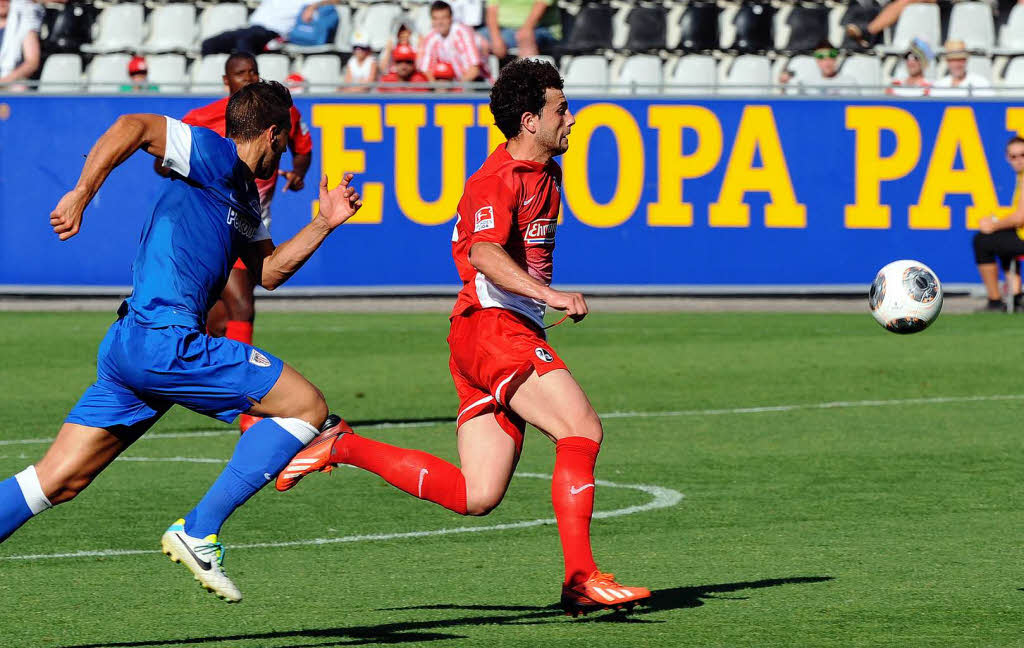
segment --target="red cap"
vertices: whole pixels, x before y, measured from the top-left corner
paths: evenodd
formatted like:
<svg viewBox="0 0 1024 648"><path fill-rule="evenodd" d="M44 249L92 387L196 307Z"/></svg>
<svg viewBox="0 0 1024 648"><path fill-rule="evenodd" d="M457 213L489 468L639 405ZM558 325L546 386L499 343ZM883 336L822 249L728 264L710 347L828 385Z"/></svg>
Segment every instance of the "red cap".
<svg viewBox="0 0 1024 648"><path fill-rule="evenodd" d="M135 56L130 61L128 65L128 71L129 75L140 74L146 74L148 71L146 60L143 56Z"/></svg>
<svg viewBox="0 0 1024 648"><path fill-rule="evenodd" d="M404 61L409 62L415 62L416 58L416 53L414 49L407 45L397 45L392 52L392 60L395 62L400 62Z"/></svg>
<svg viewBox="0 0 1024 648"><path fill-rule="evenodd" d="M456 75L452 66L448 63L443 61L438 61L433 67L431 71L435 79L442 80L454 80Z"/></svg>

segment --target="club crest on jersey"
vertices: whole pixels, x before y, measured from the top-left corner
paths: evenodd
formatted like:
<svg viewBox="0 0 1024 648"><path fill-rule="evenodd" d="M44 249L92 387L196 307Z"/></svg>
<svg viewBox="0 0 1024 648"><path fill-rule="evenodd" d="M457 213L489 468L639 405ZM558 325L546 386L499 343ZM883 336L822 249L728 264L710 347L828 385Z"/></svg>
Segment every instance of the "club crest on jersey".
<svg viewBox="0 0 1024 648"><path fill-rule="evenodd" d="M486 206L479 209L475 214L475 221L474 232L478 232L494 228L494 221L493 208L490 206Z"/></svg>
<svg viewBox="0 0 1024 648"><path fill-rule="evenodd" d="M555 239L555 235L557 223L557 219L537 219L529 224L524 237L525 243L534 245L543 244L553 244Z"/></svg>
<svg viewBox="0 0 1024 648"><path fill-rule="evenodd" d="M271 361L263 354L256 349L252 349L249 358L249 362L253 365L266 368L271 366Z"/></svg>
<svg viewBox="0 0 1024 648"><path fill-rule="evenodd" d="M535 352L536 356L541 360L549 363L553 361L553 356L545 349L540 347L536 347Z"/></svg>
<svg viewBox="0 0 1024 648"><path fill-rule="evenodd" d="M252 239L258 231L259 222L251 222L233 208L228 209L227 223L236 229L241 235L247 239Z"/></svg>

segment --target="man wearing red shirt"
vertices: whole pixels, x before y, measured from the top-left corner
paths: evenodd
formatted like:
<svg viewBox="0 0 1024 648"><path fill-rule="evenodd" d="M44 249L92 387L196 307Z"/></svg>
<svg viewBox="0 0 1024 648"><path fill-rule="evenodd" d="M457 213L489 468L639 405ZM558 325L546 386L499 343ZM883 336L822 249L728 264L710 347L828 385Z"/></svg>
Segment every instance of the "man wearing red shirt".
<svg viewBox="0 0 1024 648"><path fill-rule="evenodd" d="M556 442L551 494L566 566L560 602L570 614L610 608L628 608L651 595L646 588L619 585L612 575L598 571L589 545L595 486L594 467L603 434L601 421L578 383L545 339L543 319L548 305L579 322L589 313L583 294L551 289L553 251L560 204L561 169L553 158L568 150L568 136L575 121L562 91L563 82L553 66L522 58L505 67L491 91L490 106L497 126L508 139L467 182L452 240L452 253L463 285L450 319L450 369L460 400L456 425L461 468L427 453L388 445L355 434L344 424L323 433L297 454L277 478L277 490L287 490L306 474L344 463L372 471L403 491L464 515L484 515L501 503L519 458L527 422Z"/></svg>
<svg viewBox="0 0 1024 648"><path fill-rule="evenodd" d="M458 80L464 82L471 82L480 79L485 73L486 68L482 64L482 58L477 44L475 32L465 25L453 22L451 6L443 0L437 0L431 4L430 11L432 30L421 43L418 59L418 67L431 81L437 79L432 73L437 63L447 63L452 67Z"/></svg>
<svg viewBox="0 0 1024 648"><path fill-rule="evenodd" d="M416 53L414 49L407 45L397 45L391 53L394 71L384 75L379 80L383 83L401 83L406 84L420 82L428 82L427 77L415 69ZM381 85L379 92L423 92L428 88L407 87L399 87L389 88Z"/></svg>
<svg viewBox="0 0 1024 648"><path fill-rule="evenodd" d="M248 344L252 344L254 315L254 281L240 258L235 264L218 302L210 311L207 324L208 332L215 337L224 336ZM279 176L285 177L284 191L304 189L304 179L311 162L312 140L297 108L293 105L291 109L291 130L289 134L289 147L292 153L293 167L291 171L280 170L268 180L256 179L261 201L263 221L269 230L271 222L270 206ZM226 61L224 79L229 91L229 96L188 112L181 121L190 125L209 128L223 137L225 133L225 114L228 101L239 89L259 80L258 67L254 56L248 53L234 53ZM238 419L242 433L258 419L244 414Z"/></svg>

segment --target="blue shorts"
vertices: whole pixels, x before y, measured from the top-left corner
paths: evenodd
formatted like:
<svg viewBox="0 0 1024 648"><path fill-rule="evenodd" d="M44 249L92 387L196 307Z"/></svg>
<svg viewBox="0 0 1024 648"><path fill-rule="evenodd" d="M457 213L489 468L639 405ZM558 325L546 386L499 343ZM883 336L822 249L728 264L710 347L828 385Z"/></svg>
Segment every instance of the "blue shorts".
<svg viewBox="0 0 1024 648"><path fill-rule="evenodd" d="M110 327L99 348L97 359L97 381L89 387L67 417L66 422L108 429L122 426L147 428L175 404L225 422L232 422L237 415L249 410L253 401L260 401L276 383L284 367L283 361L266 352L236 340L211 337L194 328L179 326L148 328L138 324L130 312Z"/></svg>

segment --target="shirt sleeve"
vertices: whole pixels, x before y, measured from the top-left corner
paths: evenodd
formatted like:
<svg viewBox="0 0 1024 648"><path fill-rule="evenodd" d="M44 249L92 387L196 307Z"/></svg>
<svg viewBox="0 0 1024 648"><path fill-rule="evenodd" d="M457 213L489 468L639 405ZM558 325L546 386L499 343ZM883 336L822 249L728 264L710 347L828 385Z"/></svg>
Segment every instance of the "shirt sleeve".
<svg viewBox="0 0 1024 648"><path fill-rule="evenodd" d="M465 68L481 65L481 61L473 33L469 28L459 25L458 38L460 52L462 56Z"/></svg>
<svg viewBox="0 0 1024 648"><path fill-rule="evenodd" d="M182 176L204 185L211 185L219 178L231 175L236 155L228 142L210 130L191 126L167 116L166 143L163 165Z"/></svg>
<svg viewBox="0 0 1024 648"><path fill-rule="evenodd" d="M461 216L465 223L465 230L469 237L470 246L479 242L489 242L504 245L508 242L514 219L515 200L512 191L500 177L492 175L486 177L475 183L467 195Z"/></svg>
<svg viewBox="0 0 1024 648"><path fill-rule="evenodd" d="M309 132L308 126L302 121L301 114L295 106L291 107L292 127L290 134L290 145L293 154L310 154L312 151L312 139Z"/></svg>

